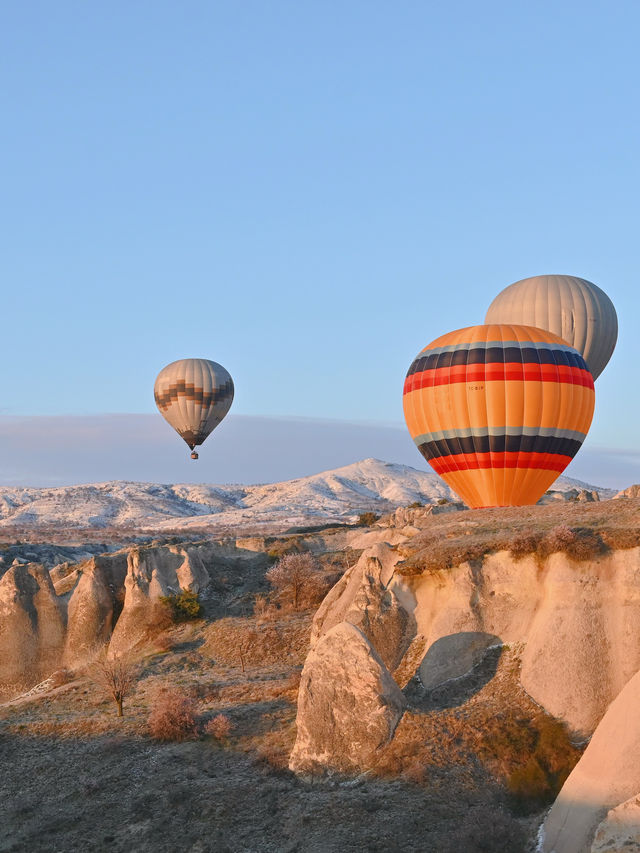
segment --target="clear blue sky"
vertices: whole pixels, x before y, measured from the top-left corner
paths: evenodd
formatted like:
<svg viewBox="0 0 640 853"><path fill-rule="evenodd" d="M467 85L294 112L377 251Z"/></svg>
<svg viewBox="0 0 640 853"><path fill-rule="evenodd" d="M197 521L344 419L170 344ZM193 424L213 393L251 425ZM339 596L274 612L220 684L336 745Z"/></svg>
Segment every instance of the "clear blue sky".
<svg viewBox="0 0 640 853"><path fill-rule="evenodd" d="M48 2L4 3L0 31L2 199L0 210L0 266L2 273L3 415L69 415L154 412L152 385L159 368L179 357L204 356L224 363L236 380L235 414L400 423L403 374L416 352L438 334L483 321L487 305L503 286L528 275L557 272L584 276L604 288L617 306L620 324L619 348L597 385L597 407L589 445L635 451L640 408L636 392L638 228L640 121L638 107L640 5L630 2L335 2L148 2Z"/></svg>

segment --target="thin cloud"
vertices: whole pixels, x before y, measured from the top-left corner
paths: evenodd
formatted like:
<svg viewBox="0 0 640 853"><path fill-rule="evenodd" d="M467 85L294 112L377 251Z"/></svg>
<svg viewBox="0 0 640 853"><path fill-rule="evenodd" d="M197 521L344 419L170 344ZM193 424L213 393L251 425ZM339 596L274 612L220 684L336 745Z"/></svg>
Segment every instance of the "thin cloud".
<svg viewBox="0 0 640 853"><path fill-rule="evenodd" d="M428 467L415 448L404 426L393 424L360 423L296 417L284 418L230 415L202 447L199 462L190 461L187 446L159 416L152 414L106 414L90 416L0 416L0 481L5 485L49 486L115 480L159 482L258 483L274 482L305 476L370 457L406 464L426 471ZM623 488L640 480L640 452L602 447L584 447L566 471L567 475L601 486Z"/></svg>

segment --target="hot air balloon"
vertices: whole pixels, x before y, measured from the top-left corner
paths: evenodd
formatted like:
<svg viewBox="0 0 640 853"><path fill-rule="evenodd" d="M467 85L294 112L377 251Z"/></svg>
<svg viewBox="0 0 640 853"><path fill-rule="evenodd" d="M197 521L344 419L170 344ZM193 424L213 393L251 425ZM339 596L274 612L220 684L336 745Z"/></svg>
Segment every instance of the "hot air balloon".
<svg viewBox="0 0 640 853"><path fill-rule="evenodd" d="M507 287L493 300L486 314L485 324L520 324L533 326L553 332L580 352L595 380L602 373L615 348L618 330L616 311L609 297L596 285L584 279L566 275L542 275L523 279Z"/></svg>
<svg viewBox="0 0 640 853"><path fill-rule="evenodd" d="M516 325L480 325L451 332L432 341L412 362L405 381L403 402L406 422L415 444L431 466L471 508L535 504L579 450L591 423L595 400L593 379L581 355L558 336L541 329Z"/></svg>
<svg viewBox="0 0 640 853"><path fill-rule="evenodd" d="M233 401L234 389L232 378L226 369L216 362L205 359L192 358L175 361L164 367L155 381L154 394L156 404L160 412L167 421L179 434L190 447L192 459L199 459L194 447L201 445L228 412Z"/></svg>

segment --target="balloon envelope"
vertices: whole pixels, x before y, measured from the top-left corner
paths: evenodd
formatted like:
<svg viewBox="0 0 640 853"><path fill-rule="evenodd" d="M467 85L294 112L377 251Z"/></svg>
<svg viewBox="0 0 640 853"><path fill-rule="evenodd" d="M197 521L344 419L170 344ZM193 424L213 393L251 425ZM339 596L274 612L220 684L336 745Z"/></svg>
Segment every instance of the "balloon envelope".
<svg viewBox="0 0 640 853"><path fill-rule="evenodd" d="M204 359L182 359L167 365L159 374L155 382L154 395L156 404L160 412L167 421L181 436L191 449L203 443L208 436L226 415L233 401L234 389L232 378L226 369L216 362Z"/></svg>
<svg viewBox="0 0 640 853"><path fill-rule="evenodd" d="M553 332L581 353L595 380L601 374L612 355L617 341L618 326L615 308L606 293L593 283L581 278L565 275L546 275L526 278L508 286L493 300L486 314L485 324L519 324L533 326Z"/></svg>
<svg viewBox="0 0 640 853"><path fill-rule="evenodd" d="M470 507L521 505L536 503L579 450L591 423L595 400L593 379L581 355L556 335L537 328L513 325L482 325L454 331L431 342L413 361L405 379L403 402L406 422L414 443L431 466Z"/></svg>

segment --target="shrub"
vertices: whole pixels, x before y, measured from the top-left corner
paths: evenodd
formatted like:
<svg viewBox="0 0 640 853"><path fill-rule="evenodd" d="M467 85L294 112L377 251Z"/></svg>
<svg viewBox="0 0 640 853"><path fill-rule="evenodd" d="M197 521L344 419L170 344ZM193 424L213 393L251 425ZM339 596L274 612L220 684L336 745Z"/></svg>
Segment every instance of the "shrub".
<svg viewBox="0 0 640 853"><path fill-rule="evenodd" d="M572 528L566 525L559 525L549 532L541 542L541 552L544 557L556 552L563 552L576 561L588 560L601 553L604 549L604 543L596 532L587 528Z"/></svg>
<svg viewBox="0 0 640 853"><path fill-rule="evenodd" d="M532 532L525 532L515 537L509 545L509 549L513 557L518 560L530 554L535 553L539 550L540 544L542 538L541 534Z"/></svg>
<svg viewBox="0 0 640 853"><path fill-rule="evenodd" d="M412 509L417 508L422 508L423 504L419 501L414 501L406 507Z"/></svg>
<svg viewBox="0 0 640 853"><path fill-rule="evenodd" d="M275 561L286 555L301 553L305 550L301 543L295 538L288 539L276 540L270 544L267 553L268 557L272 560Z"/></svg>
<svg viewBox="0 0 640 853"><path fill-rule="evenodd" d="M363 512L358 517L358 524L361 526L365 526L369 527L373 525L378 519L379 521L380 516L372 512Z"/></svg>
<svg viewBox="0 0 640 853"><path fill-rule="evenodd" d="M527 725L515 719L499 733L494 733L491 739L491 747L499 755L503 762L511 766L511 772L507 773L507 786L514 810L521 814L528 814L552 803L580 756L580 751L571 743L565 726L560 722L542 713ZM514 722L519 727L519 732L513 726Z"/></svg>
<svg viewBox="0 0 640 853"><path fill-rule="evenodd" d="M580 757L580 750L571 743L566 727L562 722L544 715L537 720L537 726L539 737L536 749L536 755L539 762L550 778L555 797Z"/></svg>
<svg viewBox="0 0 640 853"><path fill-rule="evenodd" d="M218 714L207 722L205 726L205 733L217 740L223 740L227 739L233 728L231 721L225 714Z"/></svg>
<svg viewBox="0 0 640 853"><path fill-rule="evenodd" d="M194 699L186 692L177 688L167 687L159 691L156 695L149 718L149 728L152 738L163 741L182 741L190 739L196 736L197 730L196 704Z"/></svg>
<svg viewBox="0 0 640 853"><path fill-rule="evenodd" d="M187 621L199 618L202 613L202 606L200 602L198 593L186 588L179 593L167 596L160 597L160 602L168 607L174 621L179 622Z"/></svg>

